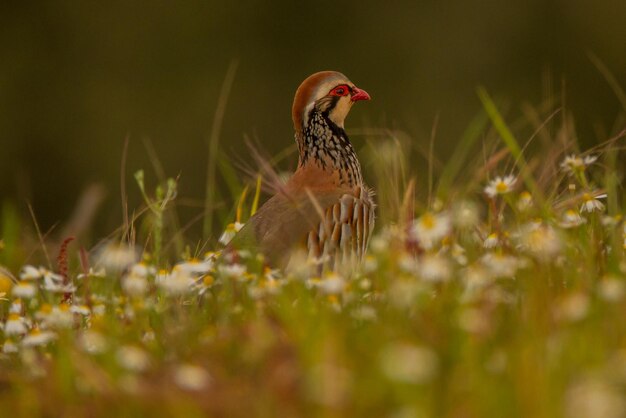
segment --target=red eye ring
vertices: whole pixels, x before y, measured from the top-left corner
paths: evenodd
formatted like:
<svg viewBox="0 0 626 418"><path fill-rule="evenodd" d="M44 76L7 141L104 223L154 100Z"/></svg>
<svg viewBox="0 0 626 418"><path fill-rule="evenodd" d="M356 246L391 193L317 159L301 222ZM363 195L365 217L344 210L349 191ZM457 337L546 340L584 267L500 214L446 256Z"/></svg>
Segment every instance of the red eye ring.
<svg viewBox="0 0 626 418"><path fill-rule="evenodd" d="M339 85L331 90L329 94L332 96L347 96L350 92L350 88L346 85Z"/></svg>

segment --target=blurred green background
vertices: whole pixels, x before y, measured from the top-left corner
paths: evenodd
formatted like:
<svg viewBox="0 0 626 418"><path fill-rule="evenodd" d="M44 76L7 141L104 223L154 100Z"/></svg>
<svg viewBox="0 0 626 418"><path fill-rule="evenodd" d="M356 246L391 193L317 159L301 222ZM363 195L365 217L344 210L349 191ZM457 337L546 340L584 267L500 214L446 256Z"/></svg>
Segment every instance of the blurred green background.
<svg viewBox="0 0 626 418"><path fill-rule="evenodd" d="M24 214L27 202L31 202L43 230L68 219L81 192L90 184L101 183L108 193L96 221L98 231L107 232L121 223L120 168L125 137L129 138L127 178L131 208L141 204L131 174L141 167L154 180L145 146L147 139L154 147L168 176L180 175L180 196L193 203L185 215L188 219L202 211L208 154L207 139L228 65L235 60L239 63L223 123L221 146L233 159L247 159L243 136L255 137L272 154L293 144L290 104L297 85L312 72L328 69L340 70L372 95L373 100L353 110L347 129L365 126L405 130L415 141L427 142L434 119L439 115L437 152L443 159L480 107L475 88L483 84L493 96L510 105L508 116L518 116L521 101L537 104L550 87L557 93L565 80L568 108L573 112L582 144L592 145L599 140L597 132L611 132L621 105L588 56L589 51L598 56L624 88L626 84L626 2L622 0L541 0L379 1L191 1L181 2L1 2L0 11L0 195L3 201L12 200Z"/></svg>

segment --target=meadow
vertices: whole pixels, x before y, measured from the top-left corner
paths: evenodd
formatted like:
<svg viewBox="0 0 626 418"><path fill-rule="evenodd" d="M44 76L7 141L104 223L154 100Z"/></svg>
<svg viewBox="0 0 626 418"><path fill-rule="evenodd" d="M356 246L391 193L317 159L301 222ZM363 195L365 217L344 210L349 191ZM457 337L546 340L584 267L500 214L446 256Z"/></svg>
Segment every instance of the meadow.
<svg viewBox="0 0 626 418"><path fill-rule="evenodd" d="M211 216L223 222L223 236L195 244L184 240L185 229L176 221L177 180L164 178L155 189L144 185L152 174L136 172L133 187L141 189L145 204L133 211L118 230L92 248L82 248L68 237L52 251L46 244L45 230L26 238L21 232L32 219L21 219L5 208L2 219L0 290L0 411L10 417L264 416L271 417L618 417L626 416L626 240L624 180L625 119L621 118L610 132L599 132L599 146L582 151L571 114L556 98L521 110L500 105L483 89L477 89L481 107L445 162L435 157L436 123L429 144L417 144L403 131L355 128L352 137L371 185L377 190L378 221L365 259L359 268L317 275L314 263L303 258L282 272L264 264L262 255L244 252L235 260L223 259L220 249L263 200L261 177L243 181L230 161L214 161L206 198L220 175L230 185L232 209Z"/></svg>

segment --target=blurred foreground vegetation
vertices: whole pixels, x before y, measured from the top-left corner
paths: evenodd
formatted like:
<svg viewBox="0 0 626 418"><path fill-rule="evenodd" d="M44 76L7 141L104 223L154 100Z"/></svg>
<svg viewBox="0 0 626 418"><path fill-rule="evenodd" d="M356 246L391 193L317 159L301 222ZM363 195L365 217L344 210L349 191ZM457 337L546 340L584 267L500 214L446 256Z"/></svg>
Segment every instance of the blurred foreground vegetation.
<svg viewBox="0 0 626 418"><path fill-rule="evenodd" d="M116 233L90 251L68 239L51 247L45 238L20 236L20 218L4 210L2 260L12 268L0 273L0 406L13 417L54 416L224 416L531 417L622 417L626 415L626 236L624 181L624 119L594 149L580 150L572 114L555 99L527 109L523 121L508 123L485 89L478 90L483 109L460 137L451 157L443 164L426 148L425 158L410 152L411 138L396 131L362 131L368 145L361 152L378 194L379 218L368 256L360 269L316 276L313 264L303 260L284 272L267 268L256 254L243 253L237 261L220 258L218 245L176 243L185 232L175 219L177 182L164 180L156 190L145 185L142 171L134 177L145 199ZM231 196L238 202L229 219L245 222L255 195L253 182L245 194Z"/></svg>

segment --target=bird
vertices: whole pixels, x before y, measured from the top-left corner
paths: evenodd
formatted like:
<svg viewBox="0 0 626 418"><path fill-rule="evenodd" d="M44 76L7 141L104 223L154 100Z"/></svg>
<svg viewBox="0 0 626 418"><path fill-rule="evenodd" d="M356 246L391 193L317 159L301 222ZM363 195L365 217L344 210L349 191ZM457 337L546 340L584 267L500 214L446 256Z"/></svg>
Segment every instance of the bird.
<svg viewBox="0 0 626 418"><path fill-rule="evenodd" d="M333 270L348 262L353 263L363 258L375 221L374 191L364 183L360 162L344 128L344 121L355 102L371 100L370 95L364 90L357 87L342 73L335 71L322 71L313 74L304 80L296 90L292 108L292 117L298 152L298 162L296 170L286 182L245 224L226 247L227 251L246 249L255 250L263 254L273 265L286 266L294 249L305 250L308 258L315 261L325 270Z"/></svg>

